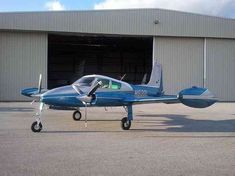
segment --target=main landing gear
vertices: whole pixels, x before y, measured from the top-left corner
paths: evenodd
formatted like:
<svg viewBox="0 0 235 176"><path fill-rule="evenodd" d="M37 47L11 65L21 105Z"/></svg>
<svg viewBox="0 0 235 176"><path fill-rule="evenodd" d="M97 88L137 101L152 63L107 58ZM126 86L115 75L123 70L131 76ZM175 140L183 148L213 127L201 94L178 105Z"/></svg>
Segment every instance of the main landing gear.
<svg viewBox="0 0 235 176"><path fill-rule="evenodd" d="M121 123L121 128L124 130L129 130L131 126L131 121L133 120L133 116L132 105L127 105L129 106L125 106L124 108L127 113L127 117L122 118ZM79 109L75 111L74 112L72 116L75 121L77 121L81 120L82 116L81 111L80 113Z"/></svg>
<svg viewBox="0 0 235 176"><path fill-rule="evenodd" d="M81 119L82 115L80 111L79 110L75 110L77 111L74 111L73 116L72 116L75 121L79 121Z"/></svg>
<svg viewBox="0 0 235 176"><path fill-rule="evenodd" d="M121 121L121 128L124 130L129 130L131 126L131 121L133 120L133 116L132 105L130 105L123 108L125 109L127 113L127 117L124 117Z"/></svg>
<svg viewBox="0 0 235 176"><path fill-rule="evenodd" d="M131 121L127 119L129 118L125 117L121 120L121 128L124 130L129 130L131 126Z"/></svg>
<svg viewBox="0 0 235 176"><path fill-rule="evenodd" d="M124 130L129 130L131 126L131 122L133 119L132 105L128 105L130 106L125 106L124 109L125 109L127 113L127 117L122 118L121 123L121 128ZM79 109L75 111L74 112L72 116L75 121L77 121L81 120L82 116L81 111L80 113Z"/></svg>

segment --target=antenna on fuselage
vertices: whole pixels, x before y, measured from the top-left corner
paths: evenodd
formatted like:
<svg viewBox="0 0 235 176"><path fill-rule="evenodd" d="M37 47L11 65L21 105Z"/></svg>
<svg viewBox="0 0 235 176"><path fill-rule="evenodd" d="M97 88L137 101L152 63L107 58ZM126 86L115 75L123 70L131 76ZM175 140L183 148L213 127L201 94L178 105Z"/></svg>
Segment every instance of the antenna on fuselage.
<svg viewBox="0 0 235 176"><path fill-rule="evenodd" d="M125 78L126 74L124 74L120 79L121 81Z"/></svg>

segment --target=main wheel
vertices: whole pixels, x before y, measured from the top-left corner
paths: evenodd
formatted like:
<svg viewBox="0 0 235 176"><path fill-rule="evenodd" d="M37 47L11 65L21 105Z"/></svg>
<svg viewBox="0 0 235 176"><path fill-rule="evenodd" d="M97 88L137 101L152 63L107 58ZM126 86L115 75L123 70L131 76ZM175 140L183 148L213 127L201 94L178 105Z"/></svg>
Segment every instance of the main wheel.
<svg viewBox="0 0 235 176"><path fill-rule="evenodd" d="M75 121L79 121L81 119L82 115L80 111L76 110L76 112L75 110L73 114L73 118Z"/></svg>
<svg viewBox="0 0 235 176"><path fill-rule="evenodd" d="M124 117L121 121L121 126L123 130L129 130L131 126L131 121L126 118L128 117Z"/></svg>
<svg viewBox="0 0 235 176"><path fill-rule="evenodd" d="M42 125L40 121L39 125L36 120L35 122L33 122L31 126L31 130L34 132L40 132L42 129Z"/></svg>

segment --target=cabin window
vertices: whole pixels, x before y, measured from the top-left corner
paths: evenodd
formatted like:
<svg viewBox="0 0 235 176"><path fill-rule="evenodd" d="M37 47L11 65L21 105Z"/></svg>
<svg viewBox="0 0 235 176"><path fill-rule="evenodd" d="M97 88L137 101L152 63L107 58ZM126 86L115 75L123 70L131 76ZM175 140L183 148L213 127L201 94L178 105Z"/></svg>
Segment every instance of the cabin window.
<svg viewBox="0 0 235 176"><path fill-rule="evenodd" d="M120 83L113 81L112 81L111 85L111 89L120 89L121 87L121 83Z"/></svg>
<svg viewBox="0 0 235 176"><path fill-rule="evenodd" d="M91 86L95 78L93 77L82 77L82 78L75 82L74 84L77 84L81 86Z"/></svg>
<svg viewBox="0 0 235 176"><path fill-rule="evenodd" d="M97 82L101 81L102 83L101 82L101 87L99 88L110 88L109 83L110 81L106 79L98 79Z"/></svg>

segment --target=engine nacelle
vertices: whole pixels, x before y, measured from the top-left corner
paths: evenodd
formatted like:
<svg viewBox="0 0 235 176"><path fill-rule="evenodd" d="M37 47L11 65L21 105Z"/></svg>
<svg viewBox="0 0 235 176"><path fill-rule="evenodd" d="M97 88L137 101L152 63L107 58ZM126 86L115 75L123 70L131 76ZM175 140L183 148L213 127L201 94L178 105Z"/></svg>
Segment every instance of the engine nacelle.
<svg viewBox="0 0 235 176"><path fill-rule="evenodd" d="M217 99L214 94L207 89L206 88L202 88L193 86L192 88L185 89L180 92L179 95L179 99L181 102L182 103L187 106L197 108L205 108L210 106L216 102L217 100Z"/></svg>

